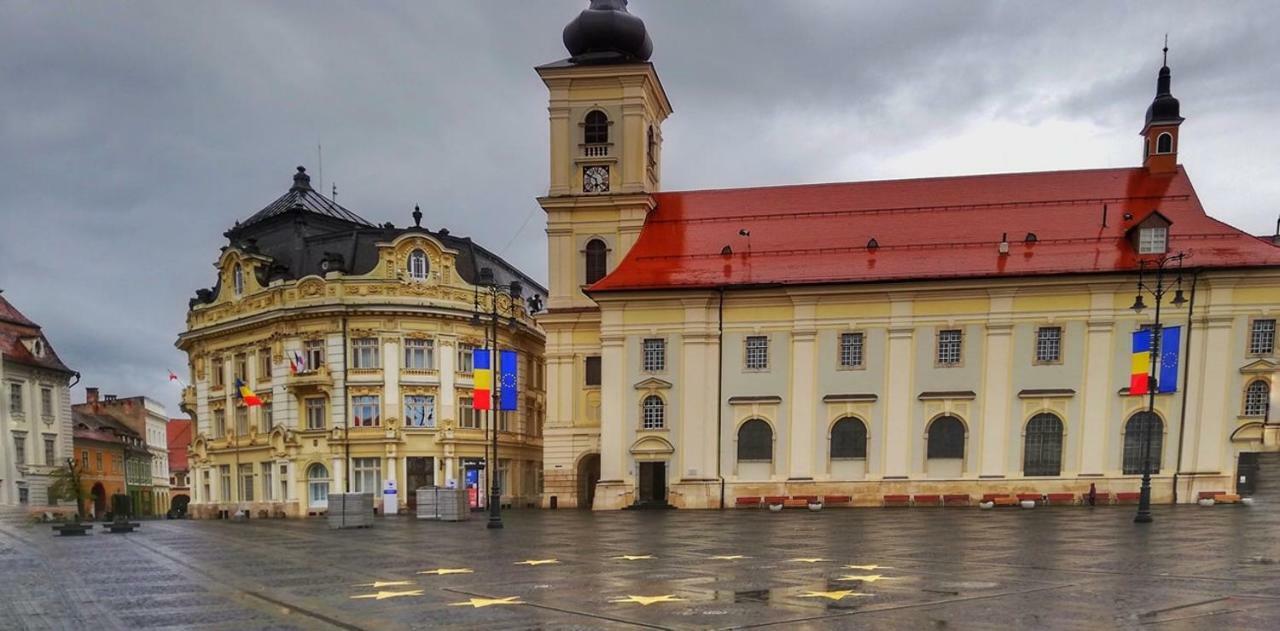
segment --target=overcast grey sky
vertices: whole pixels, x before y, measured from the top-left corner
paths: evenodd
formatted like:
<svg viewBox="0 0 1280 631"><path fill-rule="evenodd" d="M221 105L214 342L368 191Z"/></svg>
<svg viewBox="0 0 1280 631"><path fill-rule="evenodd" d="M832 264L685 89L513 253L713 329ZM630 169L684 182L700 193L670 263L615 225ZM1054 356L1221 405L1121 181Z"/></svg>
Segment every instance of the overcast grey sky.
<svg viewBox="0 0 1280 631"><path fill-rule="evenodd" d="M324 145L324 190L336 182L339 202L372 221L407 224L413 204L422 204L426 225L472 236L541 280L546 276L545 220L535 201L547 184L546 93L532 66L565 57L559 32L587 0L378 2L71 2L0 0L0 285L8 299L41 325L66 362L107 393L152 395L177 414L177 388L166 381L168 368L186 376L185 357L172 346L194 290L211 285L223 231L284 193L299 163L319 177L316 144ZM1211 214L1258 235L1272 232L1280 206L1275 147L1280 145L1279 3L927 2L632 0L631 12L645 19L655 44L654 60L676 112L664 128L664 186L682 189L1136 165L1141 157L1138 132L1155 87L1162 36L1170 34L1173 87L1185 117L1179 155Z"/></svg>

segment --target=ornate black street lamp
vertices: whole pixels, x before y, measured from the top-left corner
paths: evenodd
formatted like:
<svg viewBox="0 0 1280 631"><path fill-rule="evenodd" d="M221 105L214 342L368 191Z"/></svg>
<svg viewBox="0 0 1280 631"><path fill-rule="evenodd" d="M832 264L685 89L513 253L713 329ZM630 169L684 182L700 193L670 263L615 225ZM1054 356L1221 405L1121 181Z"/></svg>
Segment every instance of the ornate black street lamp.
<svg viewBox="0 0 1280 631"><path fill-rule="evenodd" d="M1134 523L1149 523L1153 521L1150 511L1151 433L1153 426L1155 397L1159 389L1158 381L1160 347L1162 336L1161 305L1166 294L1171 288L1175 292L1170 304L1174 307L1180 307L1187 303L1182 287L1182 262L1185 257L1184 252L1171 256L1140 260L1139 265L1138 291L1131 309L1140 314L1146 307L1143 298L1143 291L1151 294L1155 302L1154 322L1151 328L1150 361L1147 389L1148 397L1147 414L1143 420L1142 451L1142 477L1138 508ZM1143 274L1149 269L1154 269L1155 277L1154 282L1146 282ZM1166 269L1174 264L1170 272L1174 274L1174 278L1166 278Z"/></svg>
<svg viewBox="0 0 1280 631"><path fill-rule="evenodd" d="M480 296L482 292L489 297L489 328L486 333L491 375L490 392L489 425L492 433L491 459L485 463L491 483L489 502L489 519L486 527L492 529L503 528L500 510L500 489L497 468L498 463L499 399L498 379L499 373L498 327L503 311L509 319L509 325L514 332L518 325L518 317L521 312L522 284L515 280L506 285L498 284L495 280L492 268L482 266L476 286L472 322L475 326L481 323L481 306ZM510 299L500 309L499 298L503 294Z"/></svg>

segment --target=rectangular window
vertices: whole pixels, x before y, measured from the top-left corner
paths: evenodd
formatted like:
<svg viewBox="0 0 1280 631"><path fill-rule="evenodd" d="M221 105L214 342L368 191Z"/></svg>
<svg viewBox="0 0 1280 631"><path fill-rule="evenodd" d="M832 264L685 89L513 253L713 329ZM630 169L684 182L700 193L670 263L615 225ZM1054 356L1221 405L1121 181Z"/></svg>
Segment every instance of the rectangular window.
<svg viewBox="0 0 1280 631"><path fill-rule="evenodd" d="M840 337L839 356L840 368L862 368L864 359L864 334L860 332L842 333Z"/></svg>
<svg viewBox="0 0 1280 631"><path fill-rule="evenodd" d="M273 414L273 404L269 401L264 401L260 407L258 412L259 416L259 432L265 435L269 433L274 425Z"/></svg>
<svg viewBox="0 0 1280 631"><path fill-rule="evenodd" d="M25 435L19 434L14 434L14 441L15 449L14 454L15 464L26 464L25 447Z"/></svg>
<svg viewBox="0 0 1280 631"><path fill-rule="evenodd" d="M83 471L88 471L90 467L89 452L86 450L82 450L81 455L81 467Z"/></svg>
<svg viewBox="0 0 1280 631"><path fill-rule="evenodd" d="M358 427L375 427L380 425L380 401L378 396L374 395L361 395L352 398L353 420L353 424Z"/></svg>
<svg viewBox="0 0 1280 631"><path fill-rule="evenodd" d="M459 344L457 352L457 368L456 372L467 374L474 372L474 351L476 347L471 344Z"/></svg>
<svg viewBox="0 0 1280 631"><path fill-rule="evenodd" d="M53 466L57 464L56 459L56 442L54 437L44 437L44 461L47 466Z"/></svg>
<svg viewBox="0 0 1280 631"><path fill-rule="evenodd" d="M435 368L434 351L434 340L424 339L405 339L404 344L404 369L427 370Z"/></svg>
<svg viewBox="0 0 1280 631"><path fill-rule="evenodd" d="M254 485L253 464L241 464L239 467L240 493L240 501L254 501Z"/></svg>
<svg viewBox="0 0 1280 631"><path fill-rule="evenodd" d="M248 407L241 405L237 405L234 411L235 419L235 429L237 437L246 436L249 431L249 420Z"/></svg>
<svg viewBox="0 0 1280 631"><path fill-rule="evenodd" d="M646 372L660 372L665 370L665 339L659 338L645 338L642 343L642 370Z"/></svg>
<svg viewBox="0 0 1280 631"><path fill-rule="evenodd" d="M745 368L748 370L767 370L769 365L769 349L767 336L747 336L745 339Z"/></svg>
<svg viewBox="0 0 1280 631"><path fill-rule="evenodd" d="M601 384L601 356L589 356L585 358L585 385L588 387L599 387Z"/></svg>
<svg viewBox="0 0 1280 631"><path fill-rule="evenodd" d="M1157 254L1166 252L1167 231L1168 227L1147 227L1139 230L1139 254Z"/></svg>
<svg viewBox="0 0 1280 631"><path fill-rule="evenodd" d="M281 465L279 472L279 492L278 501L287 501L290 499L288 477L288 465Z"/></svg>
<svg viewBox="0 0 1280 631"><path fill-rule="evenodd" d="M270 349L263 348L258 350L258 358L259 362L257 378L260 381L269 381L272 376L272 359Z"/></svg>
<svg viewBox="0 0 1280 631"><path fill-rule="evenodd" d="M305 364L302 368L303 371L314 371L324 366L325 345L324 340L313 339L304 341L304 350L303 357Z"/></svg>
<svg viewBox="0 0 1280 631"><path fill-rule="evenodd" d="M212 410L212 432L214 438L221 438L225 436L226 430L225 411L220 408Z"/></svg>
<svg viewBox="0 0 1280 631"><path fill-rule="evenodd" d="M942 366L954 366L960 364L962 356L962 331L958 330L942 330L938 332L937 347L937 363Z"/></svg>
<svg viewBox="0 0 1280 631"><path fill-rule="evenodd" d="M473 397L459 397L458 402L458 417L459 427L475 429L479 428L479 416L473 406Z"/></svg>
<svg viewBox="0 0 1280 631"><path fill-rule="evenodd" d="M360 369L375 369L380 367L379 340L376 338L357 338L352 341L353 368Z"/></svg>
<svg viewBox="0 0 1280 631"><path fill-rule="evenodd" d="M320 397L309 397L304 400L306 420L306 429L311 430L323 429L326 427L324 398Z"/></svg>
<svg viewBox="0 0 1280 631"><path fill-rule="evenodd" d="M433 428L436 426L435 409L435 400L433 395L411 395L405 397L405 427Z"/></svg>
<svg viewBox="0 0 1280 631"><path fill-rule="evenodd" d="M22 384L15 383L11 383L9 390L9 409L11 414L20 416L24 414L23 393L23 389Z"/></svg>
<svg viewBox="0 0 1280 631"><path fill-rule="evenodd" d="M1036 344L1036 363L1061 363L1061 349L1062 331L1061 327L1041 327L1037 329Z"/></svg>
<svg viewBox="0 0 1280 631"><path fill-rule="evenodd" d="M52 389L47 387L41 387L41 415L46 418L51 418L54 416L53 395Z"/></svg>
<svg viewBox="0 0 1280 631"><path fill-rule="evenodd" d="M380 458L352 458L352 492L359 493L381 493L381 483Z"/></svg>
<svg viewBox="0 0 1280 631"><path fill-rule="evenodd" d="M267 462L260 463L262 483L262 487L264 491L264 495L263 500L271 500L270 494L274 485L273 481L274 463Z"/></svg>
<svg viewBox="0 0 1280 631"><path fill-rule="evenodd" d="M95 453L95 459L96 471L101 472L104 470L103 465L103 454L100 450ZM115 464L115 456L113 453L112 458L112 472L116 472L117 468Z"/></svg>
<svg viewBox="0 0 1280 631"><path fill-rule="evenodd" d="M220 481L220 496L223 501L230 501L231 497L231 478L230 465L219 465Z"/></svg>
<svg viewBox="0 0 1280 631"><path fill-rule="evenodd" d="M225 359L221 356L215 356L210 363L210 369L213 388L220 388L225 386Z"/></svg>
<svg viewBox="0 0 1280 631"><path fill-rule="evenodd" d="M210 480L211 472L207 469L203 471L202 494L202 501L212 501L213 499L211 493L211 482Z"/></svg>
<svg viewBox="0 0 1280 631"><path fill-rule="evenodd" d="M1249 347L1249 353L1256 355L1268 355L1274 353L1276 332L1276 319L1254 319L1251 324Z"/></svg>
<svg viewBox="0 0 1280 631"><path fill-rule="evenodd" d="M247 358L246 354L241 353L234 356L234 379L243 382L247 381Z"/></svg>

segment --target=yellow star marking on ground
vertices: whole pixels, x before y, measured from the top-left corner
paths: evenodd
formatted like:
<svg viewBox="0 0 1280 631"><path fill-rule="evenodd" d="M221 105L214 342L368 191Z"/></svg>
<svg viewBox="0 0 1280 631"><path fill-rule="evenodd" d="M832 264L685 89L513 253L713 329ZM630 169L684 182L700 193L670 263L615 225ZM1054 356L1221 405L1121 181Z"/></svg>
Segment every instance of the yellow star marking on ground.
<svg viewBox="0 0 1280 631"><path fill-rule="evenodd" d="M629 595L624 598L611 600L612 603L637 603L646 606L656 603L674 602L679 601L683 601L686 599L679 598L674 595L644 596Z"/></svg>
<svg viewBox="0 0 1280 631"><path fill-rule="evenodd" d="M507 597L494 599L478 598L472 598L467 601L454 603L450 603L450 606L471 606L474 608L480 608L497 605L517 605L526 604L519 600L519 596L511 596Z"/></svg>
<svg viewBox="0 0 1280 631"><path fill-rule="evenodd" d="M428 570L417 572L417 574L430 574L439 576L453 574L466 574L473 573L473 570L464 568L439 568L437 569Z"/></svg>
<svg viewBox="0 0 1280 631"><path fill-rule="evenodd" d="M560 562L556 559L542 559L538 560L527 560L515 563L517 565L524 565L535 566L547 564L557 564Z"/></svg>
<svg viewBox="0 0 1280 631"><path fill-rule="evenodd" d="M809 591L799 596L803 598L826 598L831 600L838 601L850 596L867 596L868 594L859 593L852 590L841 590L837 591Z"/></svg>
<svg viewBox="0 0 1280 631"><path fill-rule="evenodd" d="M372 599L381 600L398 597L411 596L423 596L423 590L417 589L418 590L394 591L379 591L375 594L368 594L352 596L351 599Z"/></svg>
<svg viewBox="0 0 1280 631"><path fill-rule="evenodd" d="M372 587L376 589L381 589L382 587L401 586L413 584L409 581L376 581L376 582L354 585L357 587Z"/></svg>
<svg viewBox="0 0 1280 631"><path fill-rule="evenodd" d="M710 557L711 559L716 560L736 560L750 558L750 557L742 555L715 555Z"/></svg>
<svg viewBox="0 0 1280 631"><path fill-rule="evenodd" d="M883 566L872 564L867 565L845 565L843 569L851 569L871 571L878 569L895 569L890 566Z"/></svg>
<svg viewBox="0 0 1280 631"><path fill-rule="evenodd" d="M824 558L794 558L789 560L792 562L807 563L814 563L826 561L828 560Z"/></svg>
<svg viewBox="0 0 1280 631"><path fill-rule="evenodd" d="M861 581L870 583L882 580L891 580L895 577L886 577L876 574L869 575L848 575L839 577L837 580L844 581Z"/></svg>
<svg viewBox="0 0 1280 631"><path fill-rule="evenodd" d="M641 560L651 559L655 558L651 555L620 555L620 556L611 557L616 560L624 560L628 561Z"/></svg>

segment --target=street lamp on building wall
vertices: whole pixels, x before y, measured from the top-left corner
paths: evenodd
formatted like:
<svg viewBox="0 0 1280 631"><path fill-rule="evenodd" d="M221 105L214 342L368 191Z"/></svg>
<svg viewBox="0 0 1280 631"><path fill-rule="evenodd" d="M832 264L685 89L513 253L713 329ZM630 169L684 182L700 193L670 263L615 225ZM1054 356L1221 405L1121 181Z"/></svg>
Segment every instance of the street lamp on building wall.
<svg viewBox="0 0 1280 631"><path fill-rule="evenodd" d="M472 321L477 326L481 324L482 308L480 297L482 293L489 297L488 328L486 332L487 344L490 360L489 364L492 377L490 387L489 426L492 434L491 461L486 463L490 484L488 528L495 529L503 528L500 510L500 488L497 468L498 464L499 399L498 376L499 363L498 344L498 329L500 321L504 315L509 318L509 325L514 331L518 325L518 317L521 312L521 301L523 294L523 285L516 279L505 285L496 282L492 268L481 267L476 285ZM502 294L510 297L506 305L500 309L499 298Z"/></svg>
<svg viewBox="0 0 1280 631"><path fill-rule="evenodd" d="M1155 303L1154 321L1151 327L1150 361L1147 387L1148 401L1147 415L1143 420L1142 453L1142 477L1137 514L1134 519L1134 523L1149 523L1153 520L1150 512L1151 434L1153 424L1155 397L1159 389L1160 348L1162 339L1161 306L1167 291L1175 290L1170 306L1181 308L1187 301L1182 288L1182 263L1185 257L1184 253L1139 261L1138 291L1131 309L1140 314L1147 306L1144 301L1144 292L1152 296ZM1148 270L1154 270L1154 281L1148 281L1144 276ZM1166 268L1174 275L1166 279Z"/></svg>

